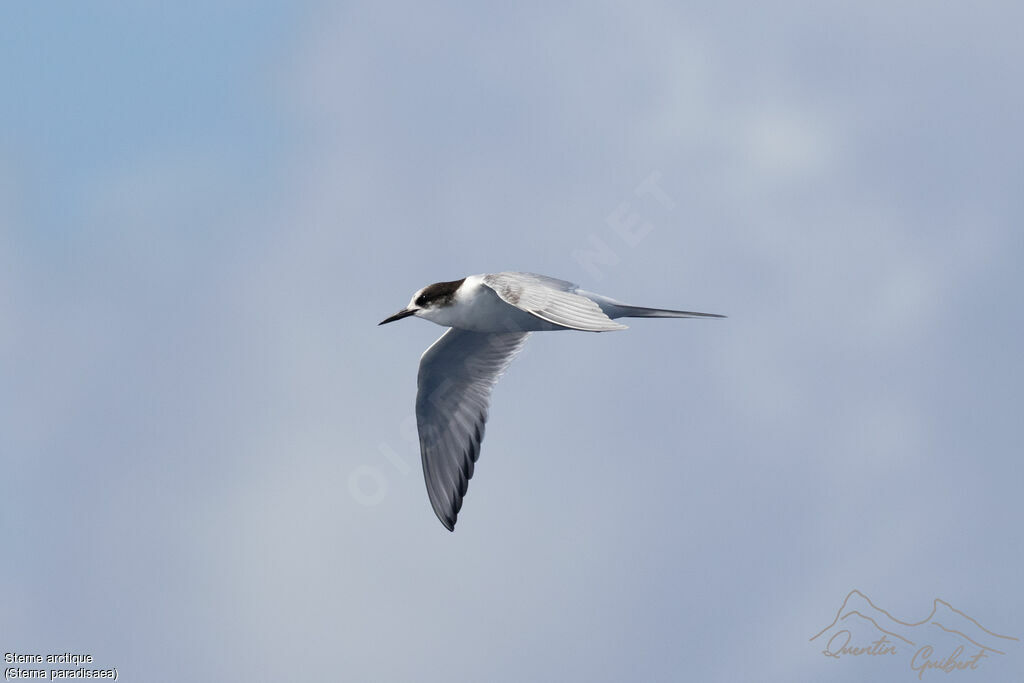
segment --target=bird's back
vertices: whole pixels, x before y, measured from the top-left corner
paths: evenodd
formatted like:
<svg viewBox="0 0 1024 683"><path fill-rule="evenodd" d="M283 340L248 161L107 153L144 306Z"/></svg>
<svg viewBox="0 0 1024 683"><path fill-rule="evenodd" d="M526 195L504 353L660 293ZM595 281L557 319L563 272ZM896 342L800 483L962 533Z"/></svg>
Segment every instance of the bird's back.
<svg viewBox="0 0 1024 683"><path fill-rule="evenodd" d="M475 275L467 277L453 299L452 304L432 314L430 320L443 325L479 332L503 333L508 332L553 331L567 328L541 318L512 303L527 298L544 298L545 284L535 283L519 288L509 276L514 274L501 273L490 275ZM503 282L502 297L495 288L502 287Z"/></svg>

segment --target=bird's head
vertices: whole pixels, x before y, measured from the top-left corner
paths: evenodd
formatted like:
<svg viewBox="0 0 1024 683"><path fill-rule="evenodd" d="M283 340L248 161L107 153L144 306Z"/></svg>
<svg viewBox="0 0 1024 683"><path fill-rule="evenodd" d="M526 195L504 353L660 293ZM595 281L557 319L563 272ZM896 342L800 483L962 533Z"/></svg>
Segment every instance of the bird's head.
<svg viewBox="0 0 1024 683"><path fill-rule="evenodd" d="M380 322L379 325L396 321L409 316L415 316L430 319L432 314L452 304L457 291L464 281L464 278L456 281L434 283L417 291L404 309Z"/></svg>

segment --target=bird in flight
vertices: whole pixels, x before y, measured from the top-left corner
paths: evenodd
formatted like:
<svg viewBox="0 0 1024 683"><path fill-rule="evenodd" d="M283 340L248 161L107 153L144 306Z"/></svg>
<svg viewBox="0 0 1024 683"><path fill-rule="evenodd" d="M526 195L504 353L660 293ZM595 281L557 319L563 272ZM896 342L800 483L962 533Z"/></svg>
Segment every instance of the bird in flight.
<svg viewBox="0 0 1024 683"><path fill-rule="evenodd" d="M716 314L630 306L610 298L583 290L570 282L531 273L503 272L468 276L459 280L432 284L417 291L404 309L380 322L381 326L413 315L450 328L422 354L419 367L416 413L423 471L430 502L440 522L452 532L480 452L492 387L525 343L530 332L565 330L600 332L627 329L613 320L620 318L725 318Z"/></svg>

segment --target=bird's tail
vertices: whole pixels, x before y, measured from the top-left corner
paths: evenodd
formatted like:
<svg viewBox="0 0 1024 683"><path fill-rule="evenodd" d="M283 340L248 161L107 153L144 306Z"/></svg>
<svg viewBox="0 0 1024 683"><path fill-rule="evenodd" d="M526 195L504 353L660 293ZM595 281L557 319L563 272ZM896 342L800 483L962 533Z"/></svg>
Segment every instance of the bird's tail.
<svg viewBox="0 0 1024 683"><path fill-rule="evenodd" d="M606 314L611 318L627 317L642 318L726 318L727 316L717 314L667 309L650 308L616 304L614 313L606 311Z"/></svg>
<svg viewBox="0 0 1024 683"><path fill-rule="evenodd" d="M596 302L602 310L608 317L613 319L625 317L646 318L727 318L723 315L689 311L631 306L603 296L580 290L576 292Z"/></svg>

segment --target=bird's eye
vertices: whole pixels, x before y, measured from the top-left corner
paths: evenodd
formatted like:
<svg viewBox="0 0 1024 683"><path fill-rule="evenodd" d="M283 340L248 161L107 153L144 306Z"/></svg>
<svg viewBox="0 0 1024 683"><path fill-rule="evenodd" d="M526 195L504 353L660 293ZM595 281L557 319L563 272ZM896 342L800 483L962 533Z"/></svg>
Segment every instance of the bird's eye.
<svg viewBox="0 0 1024 683"><path fill-rule="evenodd" d="M421 307L425 306L426 302L426 300L425 296L421 295L415 300L415 304L420 307Z"/></svg>

